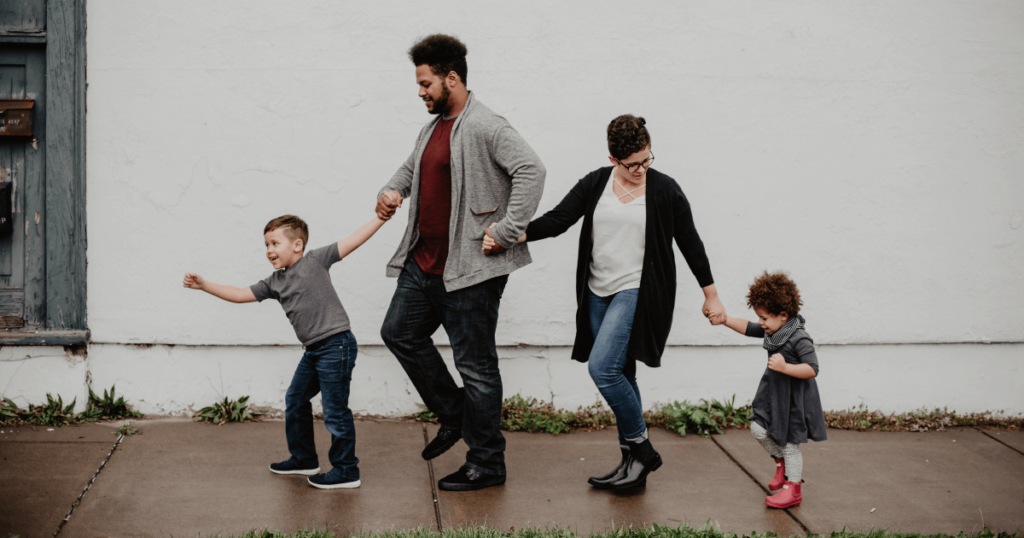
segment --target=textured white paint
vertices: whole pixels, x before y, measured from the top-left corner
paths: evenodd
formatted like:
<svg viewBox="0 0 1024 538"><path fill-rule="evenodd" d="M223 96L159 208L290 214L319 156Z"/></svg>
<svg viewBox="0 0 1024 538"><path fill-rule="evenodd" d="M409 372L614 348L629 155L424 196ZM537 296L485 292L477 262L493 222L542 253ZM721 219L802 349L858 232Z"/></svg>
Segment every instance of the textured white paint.
<svg viewBox="0 0 1024 538"><path fill-rule="evenodd" d="M863 404L869 409L896 412L941 406L960 412L1000 411L1011 415L1024 414L1024 366L1020 362L1024 344L995 345L847 345L818 347L821 370L818 380L824 409L840 410ZM186 414L222 398L250 395L252 404L283 409L285 392L302 349L297 346L135 346L101 344L89 346L88 368L95 388L113 386L139 409L150 414ZM726 399L735 394L738 405L751 401L766 362L764 350L745 346L669 347L661 369L638 368L638 380L645 408L677 400ZM505 397L516 394L553 402L558 408L573 409L600 401L600 396L583 365L569 360L569 347L499 347ZM418 411L420 399L395 358L383 346L361 346L353 376L350 406L357 414L402 415ZM441 351L458 383L449 348L443 347Z"/></svg>
<svg viewBox="0 0 1024 538"><path fill-rule="evenodd" d="M407 49L417 37L436 31L457 33L470 47L468 87L525 135L550 171L541 210L550 209L583 174L606 163L604 128L612 117L628 111L648 118L659 169L678 179L690 199L725 305L732 314L753 317L743 304L747 286L761 270L787 270L801 287L811 335L830 352L821 381L826 409L861 404L894 410L946 404L959 410L1024 409L1019 397L1021 346L933 346L951 342L1024 342L1020 303L1024 293L1024 60L1024 3L1008 1L713 2L659 0L625 13L620 2L333 2L102 0L88 4L88 314L94 342L88 359L96 387L116 383L150 410L171 412L207 404L220 391L251 394L257 403L279 402L298 349L294 335L276 303L236 306L179 286L185 270L219 282L245 286L269 275L260 232L268 219L295 212L310 222L314 247L344 237L371 218L375 193L410 153L416 133L430 118L418 100ZM535 263L512 276L503 301L498 344L527 344L502 362L507 388L569 406L594 401L596 389L566 356L573 336L575 231L532 246ZM362 348L352 407L377 414L414 410L409 382L380 343L378 331L395 285L382 275L407 220L404 213L332 272ZM756 348L714 346L757 345L702 320L700 293L682 262L671 345L666 358L659 375L640 374L650 401L749 394L759 371L730 364L759 354ZM134 349L127 343L214 346Z"/></svg>
<svg viewBox="0 0 1024 538"><path fill-rule="evenodd" d="M45 404L48 392L55 399L60 395L65 405L75 401L77 411L82 411L88 401L88 367L86 357L73 354L60 347L41 346L37 347L22 347L4 346L0 351L0 398L9 398L18 406L24 408L31 404L36 405Z"/></svg>

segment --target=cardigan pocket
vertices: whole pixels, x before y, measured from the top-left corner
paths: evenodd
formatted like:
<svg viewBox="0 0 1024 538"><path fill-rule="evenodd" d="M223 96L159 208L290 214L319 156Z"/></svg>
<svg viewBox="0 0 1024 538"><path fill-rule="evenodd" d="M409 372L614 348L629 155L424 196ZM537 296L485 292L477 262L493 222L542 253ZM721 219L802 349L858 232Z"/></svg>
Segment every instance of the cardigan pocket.
<svg viewBox="0 0 1024 538"><path fill-rule="evenodd" d="M503 211L499 212L500 206L483 205L468 208L474 217L467 221L468 226L466 239L472 241L482 241L485 235L486 228L502 220L504 217Z"/></svg>

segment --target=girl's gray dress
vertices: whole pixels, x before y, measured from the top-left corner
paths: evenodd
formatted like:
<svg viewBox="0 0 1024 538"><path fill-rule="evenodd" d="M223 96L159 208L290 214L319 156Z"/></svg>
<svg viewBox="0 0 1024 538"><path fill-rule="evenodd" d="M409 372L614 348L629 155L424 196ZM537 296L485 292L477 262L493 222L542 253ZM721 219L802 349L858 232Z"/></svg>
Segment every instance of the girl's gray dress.
<svg viewBox="0 0 1024 538"><path fill-rule="evenodd" d="M815 379L799 379L766 368L760 382L752 404L752 415L748 418L757 422L767 430L769 438L781 447L788 443L801 444L811 440L822 441L827 440L825 420ZM768 352L769 357L775 353L780 353L788 364L810 364L818 374L818 365L812 339L804 329L800 328L777 350ZM763 339L766 333L758 324L749 321L744 335Z"/></svg>

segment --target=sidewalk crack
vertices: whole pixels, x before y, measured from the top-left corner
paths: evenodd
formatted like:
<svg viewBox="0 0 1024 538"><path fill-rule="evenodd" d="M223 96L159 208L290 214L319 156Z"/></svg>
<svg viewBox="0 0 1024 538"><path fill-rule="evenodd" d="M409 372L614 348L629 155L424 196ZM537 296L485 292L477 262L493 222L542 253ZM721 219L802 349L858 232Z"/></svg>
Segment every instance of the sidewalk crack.
<svg viewBox="0 0 1024 538"><path fill-rule="evenodd" d="M975 429L984 435L997 442L1018 453L1024 456L1024 452L1006 443L1000 439L979 428L975 427Z"/></svg>
<svg viewBox="0 0 1024 538"><path fill-rule="evenodd" d="M771 495L771 492L764 486L735 458L711 435L711 439L718 448L735 464L767 495ZM807 526L801 521L788 509L783 509L784 512L799 525L806 535L811 535L811 533Z"/></svg>
<svg viewBox="0 0 1024 538"><path fill-rule="evenodd" d="M434 510L436 521L437 529L439 533L443 531L441 516L439 506L439 500L435 478L435 477L431 460L427 460L427 464L431 489ZM422 425L425 447L429 444L427 426L424 422Z"/></svg>
<svg viewBox="0 0 1024 538"><path fill-rule="evenodd" d="M52 536L52 538L56 538L60 533L69 520L76 507L80 504L82 500L108 462L110 461L111 457L121 443L125 436L121 433L108 454L76 500L72 504L69 510Z"/></svg>

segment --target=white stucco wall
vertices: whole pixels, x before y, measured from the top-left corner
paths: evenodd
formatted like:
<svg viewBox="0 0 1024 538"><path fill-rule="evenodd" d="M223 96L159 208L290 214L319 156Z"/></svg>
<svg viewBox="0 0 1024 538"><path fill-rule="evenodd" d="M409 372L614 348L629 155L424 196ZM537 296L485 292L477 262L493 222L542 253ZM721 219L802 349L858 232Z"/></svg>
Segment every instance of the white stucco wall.
<svg viewBox="0 0 1024 538"><path fill-rule="evenodd" d="M164 381L145 392L165 394L153 407L172 411L201 398L192 386L209 385L193 367L205 361L237 361L239 389L271 396L288 378L297 350L295 338L277 303L235 306L179 285L187 269L217 282L247 286L270 274L260 233L266 221L283 213L297 213L309 222L313 247L344 237L371 218L375 194L408 155L419 128L431 118L420 103L406 51L416 38L434 32L456 33L469 47L469 87L481 101L506 117L532 145L549 170L541 211L550 209L582 175L607 163L604 129L611 117L628 112L647 117L658 169L676 178L689 198L728 312L752 317L743 300L748 285L761 270L787 270L802 289L809 331L824 348L821 358L849 364L843 378L820 378L828 408L866 403L886 409L942 405L1024 411L1024 396L991 392L1022 375L1024 231L1024 3L1008 1L717 2L657 1L624 12L619 2L295 2L101 1L88 4L88 316L94 342L88 360L126 373L99 376L123 385ZM535 263L513 275L505 291L497 343L545 350L539 361L557 364L573 340L575 229L561 237L530 246ZM680 259L680 287L666 369L648 378L651 385L698 378L704 384L676 398L743 396L750 382L734 378L737 361L711 362L708 356L757 356L756 344L702 319L700 290ZM407 379L381 344L378 331L395 285L382 275L407 220L402 213L332 273L363 350L360 369L375 360L391 363L366 374L408 389ZM985 356L985 380L959 385L964 361ZM532 368L518 370L505 354L506 384L528 386ZM368 413L407 410L411 402L398 398L366 406ZM254 365L281 360L281 368L245 371L244 362L257 355ZM577 367L575 384L592 399L593 387ZM939 346L935 343L1017 343L1005 346ZM143 353L129 344L160 344ZM870 376L852 365L871 363Z"/></svg>

